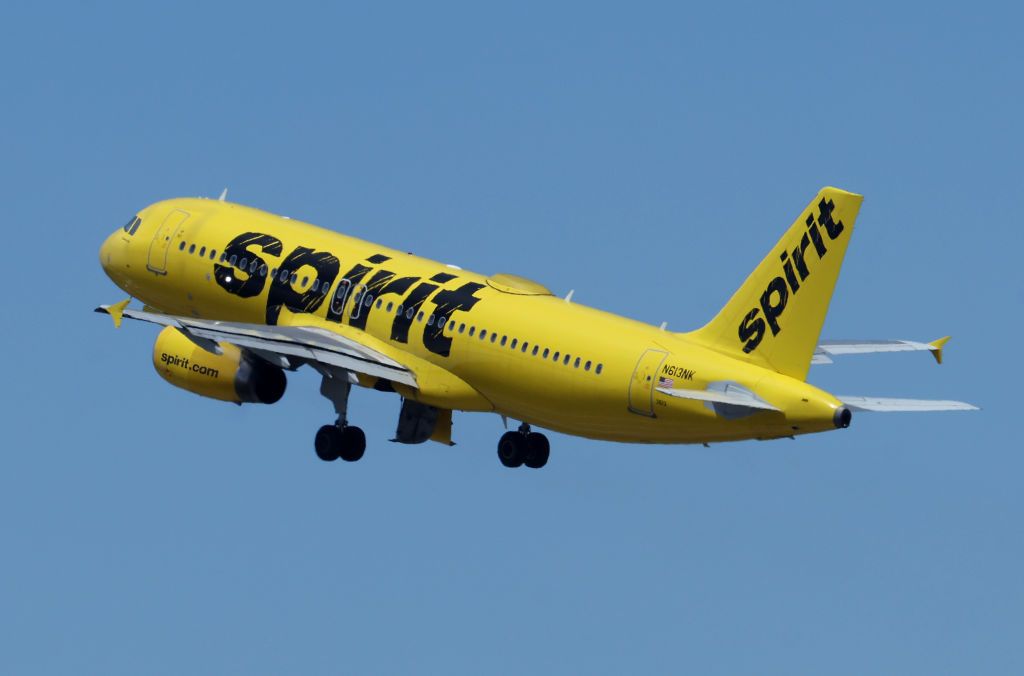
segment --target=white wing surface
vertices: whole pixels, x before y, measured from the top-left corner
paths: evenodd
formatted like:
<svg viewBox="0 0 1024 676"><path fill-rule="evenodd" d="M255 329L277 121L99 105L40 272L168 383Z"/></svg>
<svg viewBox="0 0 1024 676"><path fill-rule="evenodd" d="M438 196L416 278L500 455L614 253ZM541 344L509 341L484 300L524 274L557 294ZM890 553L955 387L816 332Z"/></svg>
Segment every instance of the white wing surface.
<svg viewBox="0 0 1024 676"><path fill-rule="evenodd" d="M226 342L251 350L261 356L273 358L298 359L298 363L313 362L388 380L417 388L417 382L413 373L408 367L355 339L318 327L286 326L275 326L207 320L129 309L119 305L102 305L95 311L110 314L119 325L121 317L177 328L199 346L216 353L216 342Z"/></svg>
<svg viewBox="0 0 1024 676"><path fill-rule="evenodd" d="M853 411L884 412L914 412L980 410L975 406L965 402L946 400L927 400L869 397L836 395L837 398Z"/></svg>

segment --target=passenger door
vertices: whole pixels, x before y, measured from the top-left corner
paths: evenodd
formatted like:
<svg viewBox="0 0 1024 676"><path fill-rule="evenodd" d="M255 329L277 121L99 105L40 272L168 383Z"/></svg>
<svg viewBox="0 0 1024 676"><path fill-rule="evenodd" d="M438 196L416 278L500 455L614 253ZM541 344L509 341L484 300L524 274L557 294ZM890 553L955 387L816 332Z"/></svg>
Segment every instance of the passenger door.
<svg viewBox="0 0 1024 676"><path fill-rule="evenodd" d="M166 268L167 258L173 237L190 215L189 213L179 209L175 209L168 213L155 233L150 246L147 264L148 269L158 274L166 274Z"/></svg>
<svg viewBox="0 0 1024 676"><path fill-rule="evenodd" d="M667 352L648 348L640 358L634 370L629 387L628 405L631 412L655 418L653 395L658 376L658 371L667 356Z"/></svg>

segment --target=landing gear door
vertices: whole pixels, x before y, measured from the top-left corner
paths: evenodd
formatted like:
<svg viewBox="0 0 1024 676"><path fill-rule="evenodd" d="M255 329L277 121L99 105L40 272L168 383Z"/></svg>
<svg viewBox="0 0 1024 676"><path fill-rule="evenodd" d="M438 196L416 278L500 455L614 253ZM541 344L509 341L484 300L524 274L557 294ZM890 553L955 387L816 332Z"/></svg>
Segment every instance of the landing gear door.
<svg viewBox="0 0 1024 676"><path fill-rule="evenodd" d="M658 377L658 371L668 355L665 351L652 349L648 349L640 358L635 368L629 385L628 406L631 412L650 417L655 417L653 395Z"/></svg>
<svg viewBox="0 0 1024 676"><path fill-rule="evenodd" d="M186 212L179 209L174 209L167 214L155 233L149 249L147 267L150 271L160 274L166 274L166 267L168 252L175 234L190 215Z"/></svg>

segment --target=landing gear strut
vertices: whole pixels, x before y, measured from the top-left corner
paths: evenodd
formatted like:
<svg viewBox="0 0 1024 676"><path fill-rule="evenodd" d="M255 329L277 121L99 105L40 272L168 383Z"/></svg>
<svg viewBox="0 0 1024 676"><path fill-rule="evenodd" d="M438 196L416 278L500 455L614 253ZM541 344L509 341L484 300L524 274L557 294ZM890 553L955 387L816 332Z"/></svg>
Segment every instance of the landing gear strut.
<svg viewBox="0 0 1024 676"><path fill-rule="evenodd" d="M325 370L321 371L323 377L320 390L321 394L333 403L337 418L335 425L325 425L318 430L315 439L315 452L321 460L330 462L338 459L353 462L363 457L366 446L365 433L358 427L348 425L346 416L348 398L351 387L350 372L338 369Z"/></svg>
<svg viewBox="0 0 1024 676"><path fill-rule="evenodd" d="M499 460L505 467L516 468L525 465L531 468L540 468L546 466L550 453L550 445L546 436L540 433L530 431L530 426L526 423L522 423L516 432L510 431L503 434L498 443L497 452Z"/></svg>

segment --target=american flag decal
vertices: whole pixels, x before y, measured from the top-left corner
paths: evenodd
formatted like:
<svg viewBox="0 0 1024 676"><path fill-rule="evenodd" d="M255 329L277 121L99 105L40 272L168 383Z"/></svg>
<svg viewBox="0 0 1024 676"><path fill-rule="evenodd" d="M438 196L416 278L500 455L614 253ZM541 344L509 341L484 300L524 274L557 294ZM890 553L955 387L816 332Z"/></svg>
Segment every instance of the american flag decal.
<svg viewBox="0 0 1024 676"><path fill-rule="evenodd" d="M670 388L674 386L674 379L663 376L659 378L659 387Z"/></svg>

